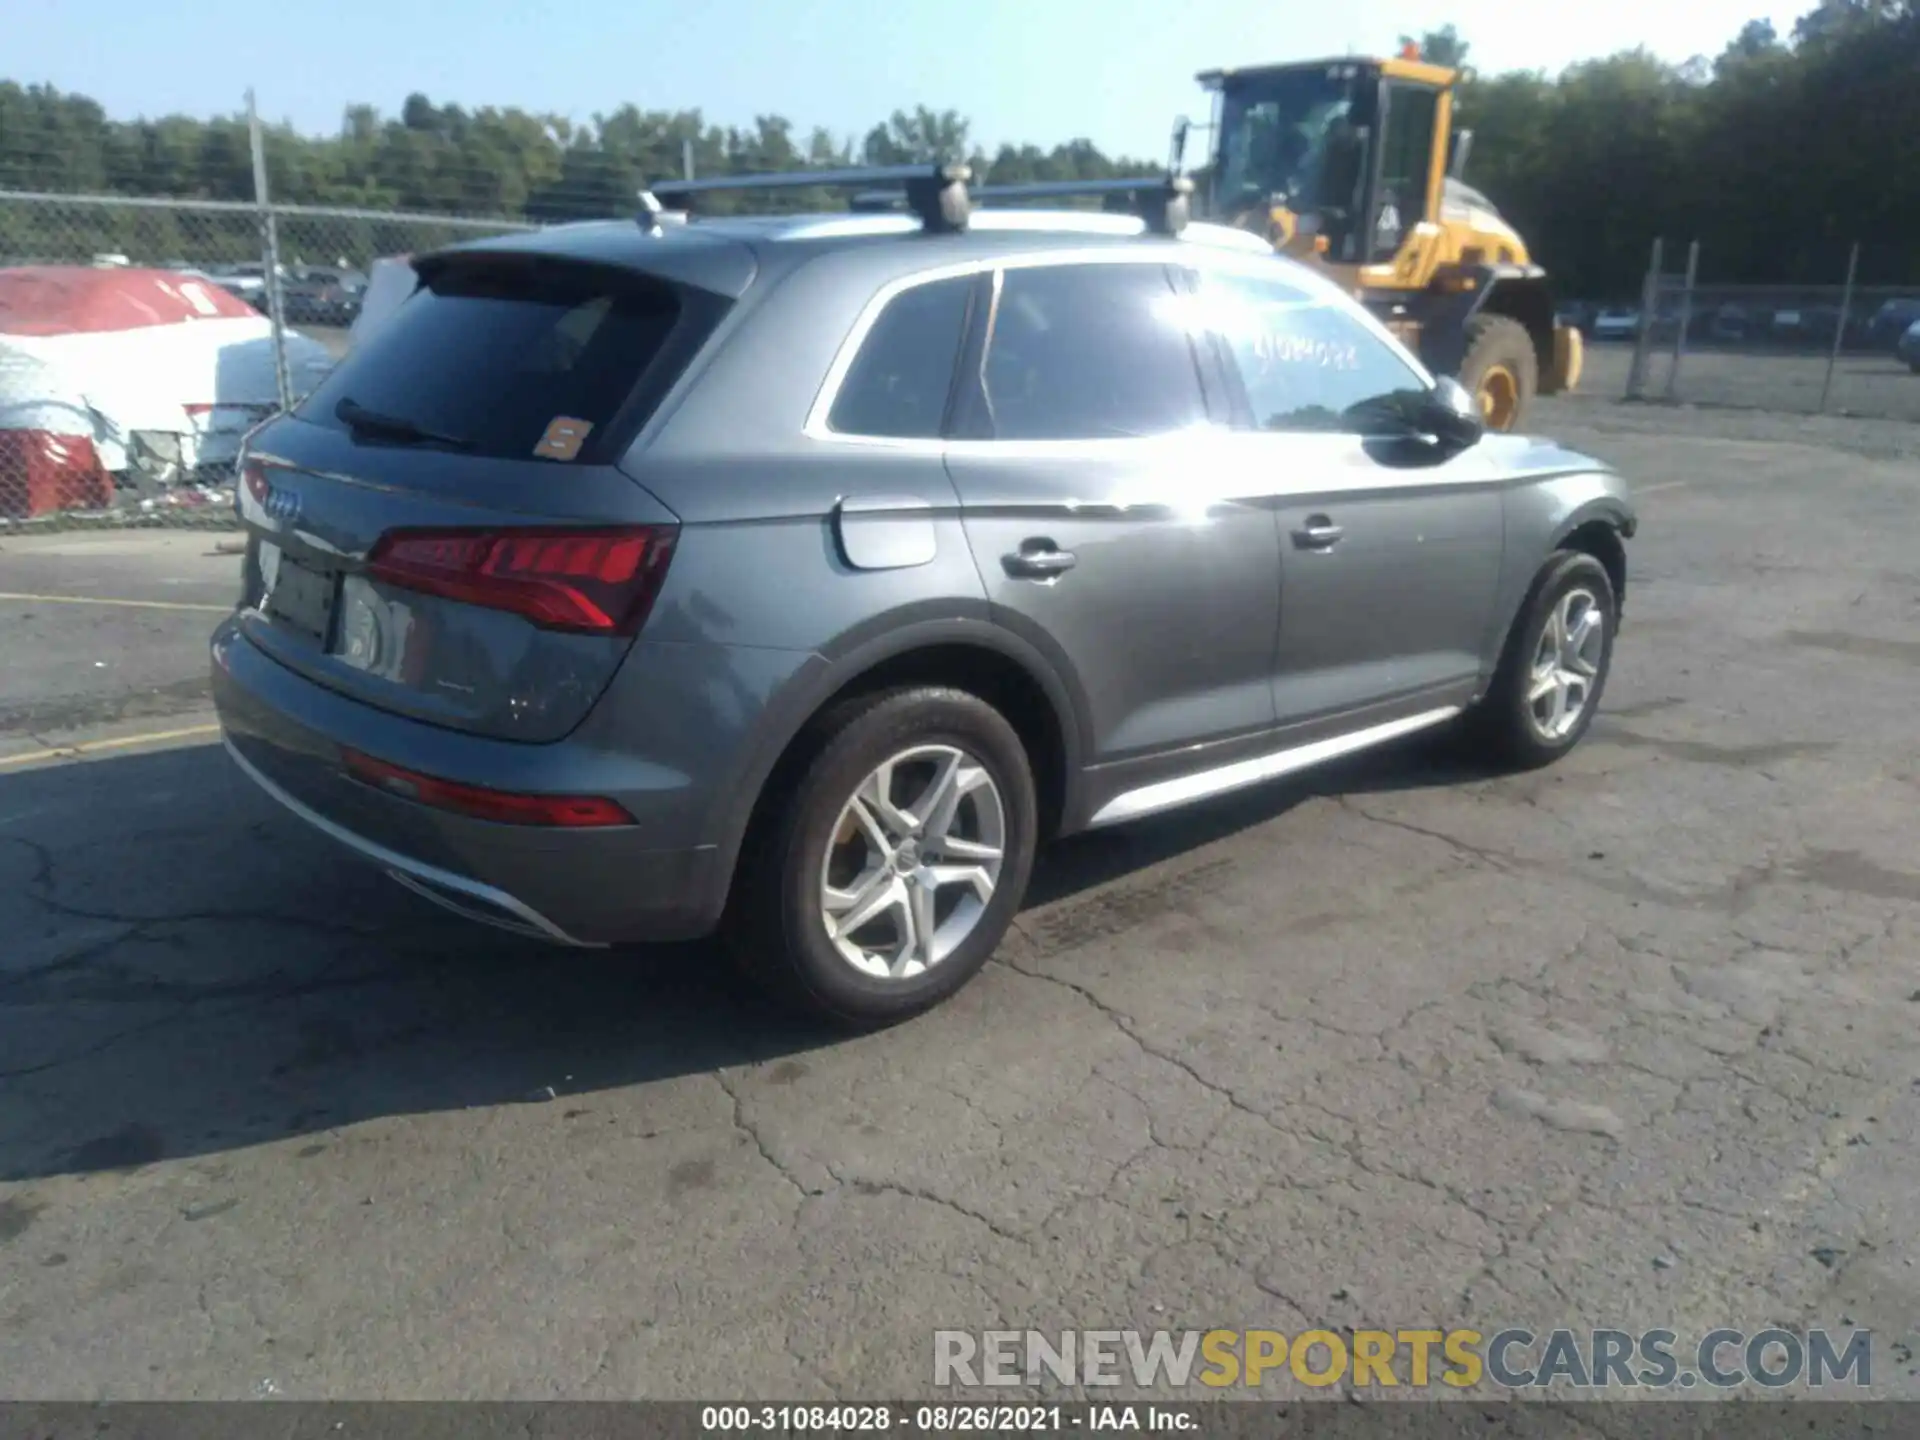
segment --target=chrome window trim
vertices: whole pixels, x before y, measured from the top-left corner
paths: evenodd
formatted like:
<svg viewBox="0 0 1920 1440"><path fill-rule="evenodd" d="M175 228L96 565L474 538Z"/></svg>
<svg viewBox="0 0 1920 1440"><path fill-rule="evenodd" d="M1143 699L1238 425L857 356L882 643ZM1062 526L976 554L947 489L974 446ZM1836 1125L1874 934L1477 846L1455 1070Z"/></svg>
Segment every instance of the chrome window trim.
<svg viewBox="0 0 1920 1440"><path fill-rule="evenodd" d="M1067 268L1092 264L1120 264L1163 268L1181 261L1161 248L1146 252L1134 249L1070 247L983 257L917 271L888 281L869 299L835 355L805 422L802 433L811 440L889 449L906 453L945 454L980 447L991 447L991 453L1005 455L1045 446L1038 454L1076 453L1089 446L1135 448L1164 441L1162 436L1108 440L999 441L882 437L837 432L827 421L859 351L887 305L906 291L930 284L1008 270L1056 266Z"/></svg>
<svg viewBox="0 0 1920 1440"><path fill-rule="evenodd" d="M1148 252L1110 247L1068 247L973 258L916 271L885 282L867 302L835 354L803 425L803 435L813 441L923 455L976 453L1006 456L1123 455L1165 442L1170 436L1091 440L1014 441L870 436L833 430L827 420L859 352L886 307L901 294L924 285L1013 269L1094 264L1175 265L1194 270L1203 285L1209 272L1278 282L1342 312L1431 387L1435 378L1418 359L1379 319L1328 279L1269 250L1259 254L1209 246L1180 253L1177 240ZM1183 438L1191 432L1179 431L1170 435Z"/></svg>

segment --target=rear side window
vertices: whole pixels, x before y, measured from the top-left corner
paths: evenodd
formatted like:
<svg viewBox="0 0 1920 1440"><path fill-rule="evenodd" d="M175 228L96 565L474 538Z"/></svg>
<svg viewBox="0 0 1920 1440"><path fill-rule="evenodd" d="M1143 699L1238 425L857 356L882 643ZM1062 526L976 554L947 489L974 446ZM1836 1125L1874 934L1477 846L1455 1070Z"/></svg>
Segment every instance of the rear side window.
<svg viewBox="0 0 1920 1440"><path fill-rule="evenodd" d="M401 422L472 453L499 458L598 459L612 421L676 329L681 307L673 289L643 276L611 275L579 266L507 262L447 267L437 273L339 365L297 409L302 420L338 429L356 429L339 414L343 408Z"/></svg>
<svg viewBox="0 0 1920 1440"><path fill-rule="evenodd" d="M1004 272L982 373L991 437L1003 440L1128 438L1166 433L1205 421L1206 405L1193 350L1167 269L1157 264L1106 263L1010 268Z"/></svg>
<svg viewBox="0 0 1920 1440"><path fill-rule="evenodd" d="M843 382L828 417L828 426L838 434L895 438L939 438L941 432L975 278L961 277L915 285L894 296L884 307L863 342Z"/></svg>

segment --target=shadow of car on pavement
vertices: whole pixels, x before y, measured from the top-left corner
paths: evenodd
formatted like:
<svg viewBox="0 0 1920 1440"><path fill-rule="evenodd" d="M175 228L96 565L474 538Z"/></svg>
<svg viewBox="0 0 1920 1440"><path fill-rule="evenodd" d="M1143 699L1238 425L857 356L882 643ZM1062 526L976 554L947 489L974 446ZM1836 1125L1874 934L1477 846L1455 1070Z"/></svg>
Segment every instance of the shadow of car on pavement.
<svg viewBox="0 0 1920 1440"><path fill-rule="evenodd" d="M718 945L708 942L594 953L561 950L446 915L284 813L247 783L216 744L53 767L0 778L0 930L11 937L0 960L0 1181L130 1169L165 1158L213 1154L382 1117L525 1103L550 1103L687 1074L717 1074L838 1043L841 1038L771 1009L740 989ZM1440 747L1408 745L1167 817L1063 841L1042 853L1027 905L1049 906L1277 817L1312 795L1430 786L1463 777ZM945 1008L918 1024L957 1023Z"/></svg>

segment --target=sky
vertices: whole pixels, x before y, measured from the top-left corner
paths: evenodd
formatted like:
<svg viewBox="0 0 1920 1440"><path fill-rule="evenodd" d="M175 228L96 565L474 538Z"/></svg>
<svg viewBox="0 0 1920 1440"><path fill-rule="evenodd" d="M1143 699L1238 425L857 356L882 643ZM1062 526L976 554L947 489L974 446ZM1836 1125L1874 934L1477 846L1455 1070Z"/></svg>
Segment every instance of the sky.
<svg viewBox="0 0 1920 1440"><path fill-rule="evenodd" d="M0 77L89 94L117 118L236 112L253 86L263 118L331 134L348 104L368 103L391 115L411 91L464 106L511 105L583 121L628 102L650 109L701 108L714 123L747 125L757 113L784 114L803 136L816 124L843 136L862 133L897 107L953 108L970 118L975 143L1057 143L1083 135L1111 153L1163 156L1174 116L1206 113L1193 75L1204 68L1357 52L1389 53L1399 37L1453 23L1472 46L1470 62L1482 70L1561 69L1571 63L1643 44L1670 61L1717 53L1748 19L1769 17L1784 35L1813 0L1775 9L1764 0L1622 0L1596 5L1560 0L1332 0L966 0L954 7L928 0L342 0L298 5L257 0L7 0Z"/></svg>

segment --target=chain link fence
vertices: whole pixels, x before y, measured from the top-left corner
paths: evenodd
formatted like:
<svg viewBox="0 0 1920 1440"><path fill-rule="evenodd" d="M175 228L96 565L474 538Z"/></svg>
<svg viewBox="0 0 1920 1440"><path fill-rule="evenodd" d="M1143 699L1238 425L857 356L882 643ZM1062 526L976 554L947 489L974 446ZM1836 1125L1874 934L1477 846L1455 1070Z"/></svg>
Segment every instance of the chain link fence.
<svg viewBox="0 0 1920 1440"><path fill-rule="evenodd" d="M233 461L245 432L309 391L346 350L380 263L481 236L534 228L527 223L362 210L0 190L0 528L144 524L230 526Z"/></svg>
<svg viewBox="0 0 1920 1440"><path fill-rule="evenodd" d="M724 134L688 116L645 136L616 116L592 146L557 130L522 135L492 112L423 112L384 122L350 113L339 137L312 141L261 123L249 112L206 122L116 124L67 115L0 134L0 529L105 524L231 525L232 464L245 432L308 391L349 348L357 323L382 307L381 275L395 273L403 257L482 236L630 213L636 190L662 174L854 164L855 155L818 132L803 150L777 126ZM1920 420L1920 378L1896 347L1920 313L1920 288L1874 286L1875 273L1908 274L1910 256L1855 246L1827 286L1765 286L1704 281L1698 245L1681 254L1656 243L1641 296L1617 304L1564 307L1590 339L1584 393L1599 398ZM786 208L830 204L823 194L786 193L766 198ZM717 197L716 213L755 198ZM319 196L354 204L287 203ZM192 188L215 199L166 194Z"/></svg>
<svg viewBox="0 0 1920 1440"><path fill-rule="evenodd" d="M1656 244L1640 297L1633 303L1587 307L1577 317L1593 343L1592 384L1634 401L1883 419L1920 423L1920 352L1902 338L1920 318L1920 288L1860 284L1861 247L1853 247L1835 283L1824 285L1760 285L1702 281L1699 247L1689 247L1682 270L1667 269L1675 257Z"/></svg>
<svg viewBox="0 0 1920 1440"><path fill-rule="evenodd" d="M77 134L71 113L33 128L31 110L0 143L0 532L95 525L232 526L233 463L246 432L304 395L345 352L368 304L373 278L406 256L483 236L536 228L524 202L478 174L441 174L435 196L454 213L277 203L269 177L298 192L289 138L249 115L208 122L187 142L164 122ZM222 199L152 193L175 183L224 192ZM381 194L376 175L356 183L370 195Z"/></svg>

